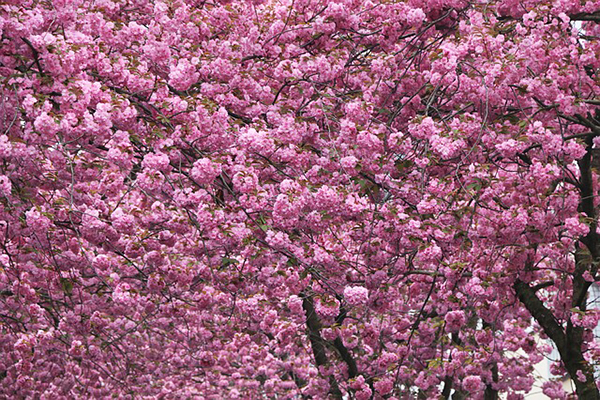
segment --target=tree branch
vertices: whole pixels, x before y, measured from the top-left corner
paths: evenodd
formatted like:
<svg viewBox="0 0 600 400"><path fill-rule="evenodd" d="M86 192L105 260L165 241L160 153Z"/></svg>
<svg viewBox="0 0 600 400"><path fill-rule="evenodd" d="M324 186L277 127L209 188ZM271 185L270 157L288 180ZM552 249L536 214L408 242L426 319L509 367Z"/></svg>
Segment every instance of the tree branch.
<svg viewBox="0 0 600 400"><path fill-rule="evenodd" d="M563 363L572 380L575 384L577 393L580 399L600 400L600 394L594 380L594 374L590 365L583 357L581 342L578 330L577 332L570 322L566 333L550 311L537 296L531 287L526 283L518 279L512 284L518 298L527 309L535 320L539 323L545 333L556 344ZM585 375L585 381L580 380L578 376L579 371Z"/></svg>
<svg viewBox="0 0 600 400"><path fill-rule="evenodd" d="M44 76L45 74L41 66L39 55L39 51L34 47L30 40L24 37L21 37L22 41L29 47L33 54L35 63L41 76Z"/></svg>
<svg viewBox="0 0 600 400"><path fill-rule="evenodd" d="M325 347L325 342L320 333L321 325L314 308L314 303L312 297L304 293L301 296L303 301L302 305L306 315L306 322L309 334L309 338L317 366L325 366L329 364ZM330 384L330 388L329 393L335 398L342 399L342 393L332 374L329 378Z"/></svg>
<svg viewBox="0 0 600 400"><path fill-rule="evenodd" d="M574 21L585 21L600 22L600 11L597 11L593 13L580 13L569 15L569 18Z"/></svg>
<svg viewBox="0 0 600 400"><path fill-rule="evenodd" d="M547 336L556 344L559 349L563 348L564 349L566 345L566 339L564 330L550 311L537 296L534 290L526 283L517 278L512 288L514 289L518 298L542 328Z"/></svg>

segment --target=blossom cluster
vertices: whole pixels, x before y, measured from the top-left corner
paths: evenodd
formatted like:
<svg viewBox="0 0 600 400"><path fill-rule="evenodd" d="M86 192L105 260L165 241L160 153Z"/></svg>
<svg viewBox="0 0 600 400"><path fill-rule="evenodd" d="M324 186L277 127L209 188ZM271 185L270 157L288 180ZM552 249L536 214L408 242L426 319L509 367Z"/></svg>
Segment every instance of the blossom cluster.
<svg viewBox="0 0 600 400"><path fill-rule="evenodd" d="M598 398L594 369L600 362L600 343L594 333L600 314L590 294L600 280L599 186L600 182L600 30L598 1L500 0L365 0L216 0L6 0L0 3L0 352L0 398L326 398L393 399L407 396L522 399L534 385L534 365L551 351L550 340L571 359L552 365L557 376L569 376L580 398ZM549 398L566 398L558 378L539 385Z"/></svg>

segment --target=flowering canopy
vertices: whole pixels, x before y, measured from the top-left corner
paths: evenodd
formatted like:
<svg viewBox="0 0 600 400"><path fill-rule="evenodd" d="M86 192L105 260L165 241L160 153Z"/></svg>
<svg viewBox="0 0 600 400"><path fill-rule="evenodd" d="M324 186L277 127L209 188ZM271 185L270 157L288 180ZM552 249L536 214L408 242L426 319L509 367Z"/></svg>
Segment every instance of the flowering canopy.
<svg viewBox="0 0 600 400"><path fill-rule="evenodd" d="M597 224L600 130L600 44L600 0L332 0L205 1L195 0L3 0L0 9L0 397L57 399L82 397L165 398L447 398L520 398L534 384L533 366L556 346L562 359L552 367L556 375L569 374L581 399L599 399L593 372L600 362L600 341L591 333L600 318L600 310L588 307L590 286L599 279L600 241ZM564 398L559 380L544 382L543 391L552 398Z"/></svg>

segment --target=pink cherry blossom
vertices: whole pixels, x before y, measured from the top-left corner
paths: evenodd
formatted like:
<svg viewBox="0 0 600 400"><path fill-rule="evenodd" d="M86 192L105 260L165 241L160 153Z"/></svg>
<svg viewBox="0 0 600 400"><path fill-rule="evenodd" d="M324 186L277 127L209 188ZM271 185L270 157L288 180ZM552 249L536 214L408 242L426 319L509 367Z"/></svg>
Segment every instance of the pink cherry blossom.
<svg viewBox="0 0 600 400"><path fill-rule="evenodd" d="M351 287L349 286L344 289L344 297L348 303L348 304L353 305L358 305L365 304L368 299L368 290L363 287Z"/></svg>
<svg viewBox="0 0 600 400"><path fill-rule="evenodd" d="M0 9L0 398L229 398L398 399L414 395L425 398L523 398L538 389L551 398L600 399L597 384L600 359L598 288L600 257L600 148L600 24L600 1L532 0L290 1L98 0L8 1ZM535 366L548 360L552 375L538 380Z"/></svg>

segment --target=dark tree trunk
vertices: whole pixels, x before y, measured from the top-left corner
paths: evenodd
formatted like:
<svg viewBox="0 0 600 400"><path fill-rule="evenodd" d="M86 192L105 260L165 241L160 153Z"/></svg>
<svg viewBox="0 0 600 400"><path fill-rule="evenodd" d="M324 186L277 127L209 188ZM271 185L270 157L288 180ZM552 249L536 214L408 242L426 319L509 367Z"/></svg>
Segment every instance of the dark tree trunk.
<svg viewBox="0 0 600 400"><path fill-rule="evenodd" d="M588 400L600 400L600 393L595 383L593 370L589 363L584 359L582 349L582 328L574 327L569 323L566 332L563 329L558 323L550 311L537 296L534 290L525 282L517 280L513 286L518 298L540 325L551 340L555 343L557 347L564 365L575 385L578 398ZM579 370L584 376L586 381L582 381L578 376Z"/></svg>

